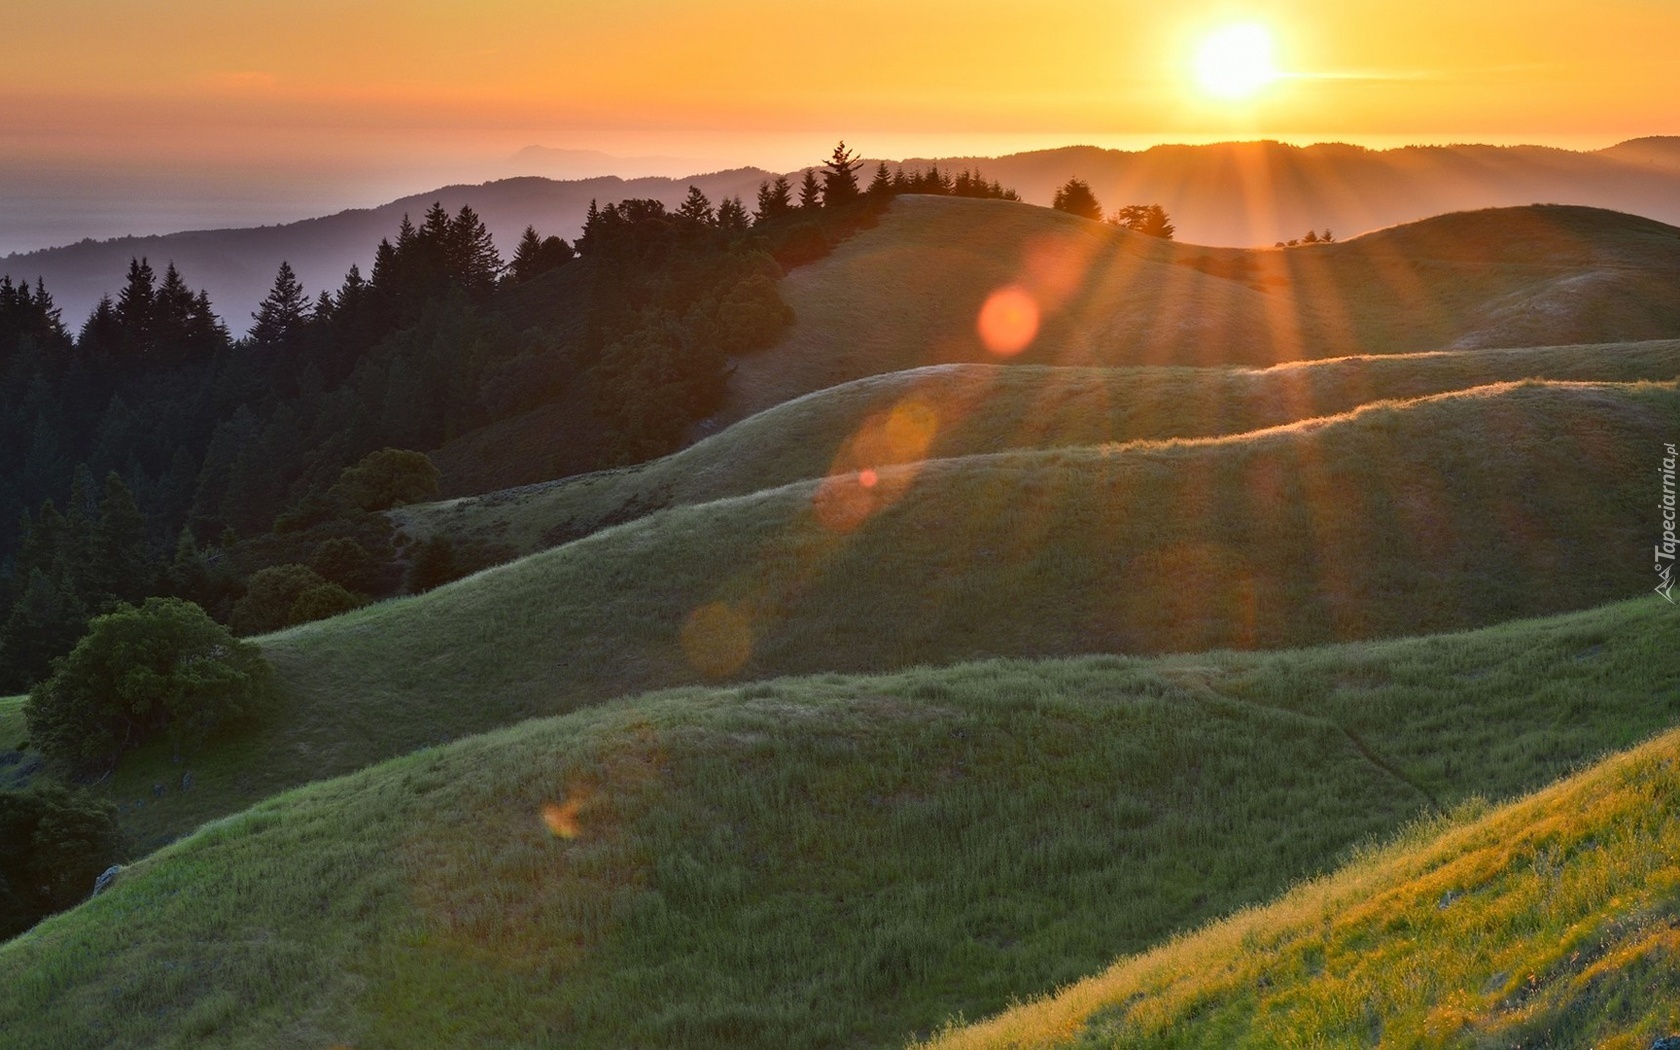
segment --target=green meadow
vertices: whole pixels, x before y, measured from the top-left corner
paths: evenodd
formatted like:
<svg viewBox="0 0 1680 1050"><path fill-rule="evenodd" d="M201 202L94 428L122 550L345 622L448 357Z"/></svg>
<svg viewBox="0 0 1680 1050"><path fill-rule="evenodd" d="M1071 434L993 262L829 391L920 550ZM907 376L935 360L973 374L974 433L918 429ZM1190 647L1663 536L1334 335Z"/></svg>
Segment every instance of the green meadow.
<svg viewBox="0 0 1680 1050"><path fill-rule="evenodd" d="M1680 412L1680 390L1672 384L1529 384L1474 389L1231 438L993 454L884 468L869 488L856 473L654 514L407 600L391 601L268 637L262 645L279 672L283 696L261 725L178 766L161 747L128 759L106 787L143 843L156 843L302 782L348 772L419 747L664 686L826 672L870 672L986 658L1288 647L1454 630L1600 604L1647 591L1652 450Z"/></svg>
<svg viewBox="0 0 1680 1050"><path fill-rule="evenodd" d="M859 677L832 675L656 693L421 751L346 777L281 795L211 825L129 867L113 890L0 948L0 1027L29 1046L888 1046L1059 988L1130 952L1277 894L1417 820L1477 797L1511 798L1647 737L1680 715L1680 622L1652 598L1462 634L1281 652L990 662Z"/></svg>
<svg viewBox="0 0 1680 1050"><path fill-rule="evenodd" d="M1175 244L1011 202L902 197L872 226L781 282L798 320L775 348L739 360L708 437L654 462L392 511L402 533L502 548L509 561L451 584L256 639L277 671L275 696L254 722L180 758L159 741L89 787L117 805L136 856L109 891L0 946L0 1044L34 1047L623 1047L627 1048L1577 1046L1640 1050L1677 1027L1680 615L1650 591L1660 451L1680 430L1680 229L1595 209L1540 206L1451 215L1332 244L1254 251ZM1038 340L1008 359L984 348L974 322L988 295L1011 286L1040 306ZM552 405L445 447L544 450L559 439ZM36 774L20 697L0 700L0 787Z"/></svg>
<svg viewBox="0 0 1680 1050"><path fill-rule="evenodd" d="M1680 734L1672 732L1519 802L1486 812L1472 806L1454 819L1422 821L1385 849L1373 851L1331 877L1307 883L1271 905L1246 911L1147 953L1122 959L1100 975L984 1023L950 1029L923 1045L928 1050L1335 1046L1560 1046L1642 1050L1680 1029Z"/></svg>
<svg viewBox="0 0 1680 1050"><path fill-rule="evenodd" d="M527 554L672 506L711 502L835 473L927 459L947 459L1018 449L1049 449L1135 441L1226 436L1350 411L1370 402L1411 399L1491 384L1529 379L1610 382L1661 381L1680 376L1680 341L1482 350L1339 358L1258 369L1166 367L1098 368L978 364L934 366L855 380L768 409L672 455L644 464L505 491L397 509L391 514L398 527L415 538L460 537Z"/></svg>

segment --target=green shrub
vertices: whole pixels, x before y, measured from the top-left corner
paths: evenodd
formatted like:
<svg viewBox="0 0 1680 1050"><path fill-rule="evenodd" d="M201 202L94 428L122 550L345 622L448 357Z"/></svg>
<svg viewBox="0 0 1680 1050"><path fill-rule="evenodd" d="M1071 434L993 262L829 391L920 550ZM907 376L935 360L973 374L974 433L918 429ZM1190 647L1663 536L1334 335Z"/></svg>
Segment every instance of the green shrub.
<svg viewBox="0 0 1680 1050"><path fill-rule="evenodd" d="M251 715L266 692L272 671L256 646L238 641L196 605L176 598L150 598L140 607L123 606L90 622L88 631L68 656L55 662L53 675L32 693L24 706L31 742L43 754L79 769L111 767L123 752L165 733L178 753L199 743L213 730Z"/></svg>
<svg viewBox="0 0 1680 1050"><path fill-rule="evenodd" d="M267 633L294 624L292 613L302 596L328 582L306 565L288 563L263 569L252 575L247 584L246 595L232 607L230 623L235 633L244 636Z"/></svg>
<svg viewBox="0 0 1680 1050"><path fill-rule="evenodd" d="M387 510L395 506L426 501L436 496L439 489L440 472L425 454L416 451L386 448L368 455L356 464L344 470L330 491L330 496L344 506L371 512Z"/></svg>

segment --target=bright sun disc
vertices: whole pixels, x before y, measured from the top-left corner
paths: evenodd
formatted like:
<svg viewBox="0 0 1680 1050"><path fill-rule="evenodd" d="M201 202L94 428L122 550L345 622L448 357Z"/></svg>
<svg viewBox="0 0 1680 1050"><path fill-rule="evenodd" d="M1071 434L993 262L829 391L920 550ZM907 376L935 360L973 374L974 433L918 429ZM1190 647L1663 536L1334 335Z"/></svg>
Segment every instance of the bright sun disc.
<svg viewBox="0 0 1680 1050"><path fill-rule="evenodd" d="M1250 23L1226 26L1212 33L1200 45L1195 58L1195 74L1200 87L1209 94L1224 99L1240 99L1250 97L1277 79L1278 73L1273 62L1273 46L1270 34L1264 27Z"/></svg>

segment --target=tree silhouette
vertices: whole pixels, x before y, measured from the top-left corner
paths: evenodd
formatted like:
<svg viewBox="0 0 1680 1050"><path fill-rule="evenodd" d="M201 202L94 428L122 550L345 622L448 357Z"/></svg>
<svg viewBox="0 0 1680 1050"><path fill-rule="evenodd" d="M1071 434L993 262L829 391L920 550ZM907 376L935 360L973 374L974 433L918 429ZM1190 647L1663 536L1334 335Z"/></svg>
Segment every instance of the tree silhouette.
<svg viewBox="0 0 1680 1050"><path fill-rule="evenodd" d="M800 189L799 206L800 210L809 211L815 210L822 207L821 188L814 170L808 169L805 173Z"/></svg>
<svg viewBox="0 0 1680 1050"><path fill-rule="evenodd" d="M1103 214L1102 206L1087 183L1074 176L1056 192L1053 202L1054 209L1094 220L1101 221Z"/></svg>
<svg viewBox="0 0 1680 1050"><path fill-rule="evenodd" d="M762 182L758 192L755 219L756 223L765 223L786 215L792 212L791 186L785 176L779 176L772 182Z"/></svg>
<svg viewBox="0 0 1680 1050"><path fill-rule="evenodd" d="M715 216L711 203L705 194L697 186L689 185L687 196L677 212L679 218L698 225L715 225Z"/></svg>
<svg viewBox="0 0 1680 1050"><path fill-rule="evenodd" d="M886 162L879 162L867 192L872 197L885 197L893 192L893 180Z"/></svg>
<svg viewBox="0 0 1680 1050"><path fill-rule="evenodd" d="M836 207L852 202L860 196L856 173L865 163L853 155L842 140L835 148L824 167L823 177L823 203L825 207Z"/></svg>
<svg viewBox="0 0 1680 1050"><path fill-rule="evenodd" d="M1158 204L1140 205L1126 205L1119 209L1109 221L1113 224L1146 235L1171 240L1175 232L1175 228L1170 222L1164 209Z"/></svg>
<svg viewBox="0 0 1680 1050"><path fill-rule="evenodd" d="M309 318L310 303L288 262L281 261L272 290L252 316L254 321L248 339L253 346L263 349L279 349L287 347L300 335Z"/></svg>
<svg viewBox="0 0 1680 1050"><path fill-rule="evenodd" d="M730 197L721 202L718 208L716 224L720 230L730 233L739 233L749 228L750 220L742 201L737 197Z"/></svg>

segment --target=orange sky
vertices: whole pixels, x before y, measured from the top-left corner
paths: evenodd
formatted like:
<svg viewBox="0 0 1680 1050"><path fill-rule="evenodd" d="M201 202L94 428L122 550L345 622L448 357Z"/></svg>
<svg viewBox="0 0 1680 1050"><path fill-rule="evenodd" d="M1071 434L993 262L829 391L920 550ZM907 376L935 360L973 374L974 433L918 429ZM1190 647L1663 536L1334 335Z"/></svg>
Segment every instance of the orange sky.
<svg viewBox="0 0 1680 1050"><path fill-rule="evenodd" d="M989 155L1078 143L1123 147L1264 137L1388 146L1414 142L1534 142L1593 149L1635 136L1680 133L1680 0L1277 0L1270 2L1098 0L481 0L477 3L295 0L287 5L215 0L5 0L0 30L0 252L118 233L279 221L383 201L443 184L546 172L510 158L530 144L672 159L568 174L682 174L750 164L784 171L820 160L840 136L869 157ZM1195 87L1194 54L1211 32L1240 20L1268 27L1283 76L1248 102L1217 101Z"/></svg>
<svg viewBox="0 0 1680 1050"><path fill-rule="evenodd" d="M474 4L341 0L258 5L217 0L8 0L0 46L0 142L15 156L130 157L175 152L231 157L277 153L301 162L386 136L454 145L465 135L489 142L610 148L690 147L701 132L719 153L799 132L946 133L1039 144L1043 138L1131 141L1258 136L1384 139L1449 136L1577 143L1680 130L1680 4L1672 0L1289 0L1252 4L1063 0L1002 3L995 0L683 0L482 0ZM1252 104L1215 103L1196 92L1187 69L1198 37L1236 18L1269 25L1285 77Z"/></svg>

